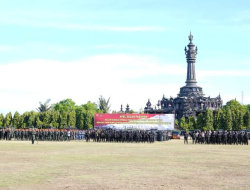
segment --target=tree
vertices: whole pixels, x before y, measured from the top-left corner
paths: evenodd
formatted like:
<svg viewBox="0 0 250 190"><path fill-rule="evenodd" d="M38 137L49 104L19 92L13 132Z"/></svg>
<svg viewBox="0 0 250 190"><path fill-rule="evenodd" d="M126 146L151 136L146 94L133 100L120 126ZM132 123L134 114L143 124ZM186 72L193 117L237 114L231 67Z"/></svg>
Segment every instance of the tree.
<svg viewBox="0 0 250 190"><path fill-rule="evenodd" d="M226 108L225 116L225 120L224 124L225 124L223 129L226 130L232 130L232 124L233 126L232 121L232 116L231 109L230 108Z"/></svg>
<svg viewBox="0 0 250 190"><path fill-rule="evenodd" d="M36 109L40 112L45 112L50 110L51 108L51 106L49 106L49 102L52 100L48 99L47 99L45 103L43 103L39 102L40 106Z"/></svg>
<svg viewBox="0 0 250 190"><path fill-rule="evenodd" d="M82 128L86 129L89 129L94 127L94 117L92 113L90 112L92 111L86 110L85 111L83 114L84 121L83 119L84 123L84 127Z"/></svg>
<svg viewBox="0 0 250 190"><path fill-rule="evenodd" d="M175 126L178 126L179 128L179 123L178 119L175 119L174 123L175 121Z"/></svg>
<svg viewBox="0 0 250 190"><path fill-rule="evenodd" d="M187 120L188 128L189 130L193 130L196 129L196 119L192 116L190 117L188 117L188 122Z"/></svg>
<svg viewBox="0 0 250 190"><path fill-rule="evenodd" d="M84 127L84 118L85 108L81 106L78 106L76 109L76 127L79 129L83 129Z"/></svg>
<svg viewBox="0 0 250 190"><path fill-rule="evenodd" d="M244 125L246 128L250 128L250 111L246 111L246 112L243 119L244 119Z"/></svg>
<svg viewBox="0 0 250 190"><path fill-rule="evenodd" d="M197 129L203 130L204 126L204 117L202 113L200 113L197 118Z"/></svg>
<svg viewBox="0 0 250 190"><path fill-rule="evenodd" d="M215 130L222 129L224 125L224 114L222 109L220 108L219 108L215 116L214 123L214 128Z"/></svg>
<svg viewBox="0 0 250 190"><path fill-rule="evenodd" d="M59 119L60 115L59 111L54 111L54 109L51 113L50 111L51 120L50 118L51 122L51 126L54 127L58 128L59 126Z"/></svg>
<svg viewBox="0 0 250 190"><path fill-rule="evenodd" d="M16 111L14 114L14 116L12 120L12 126L16 128L20 128L18 126L18 121L20 117L20 114Z"/></svg>
<svg viewBox="0 0 250 190"><path fill-rule="evenodd" d="M28 113L28 117L27 126L32 127L30 126L35 126L35 119L37 114L33 111L29 112Z"/></svg>
<svg viewBox="0 0 250 190"><path fill-rule="evenodd" d="M9 113L7 113L4 119L4 127L11 125L12 117L12 115L10 111Z"/></svg>
<svg viewBox="0 0 250 190"><path fill-rule="evenodd" d="M98 105L99 109L104 113L109 113L110 108L110 104L109 103L110 99L109 97L107 101L103 96L100 96L99 98Z"/></svg>
<svg viewBox="0 0 250 190"><path fill-rule="evenodd" d="M53 106L54 111L59 111L60 113L67 112L75 110L76 106L74 101L71 99L67 99L63 100L58 103L57 103L54 105Z"/></svg>
<svg viewBox="0 0 250 190"><path fill-rule="evenodd" d="M68 126L75 127L76 123L76 112L74 111L70 111L68 114L67 118L67 122Z"/></svg>
<svg viewBox="0 0 250 190"><path fill-rule="evenodd" d="M205 115L204 118L204 123L203 130L213 130L213 111L209 109L206 109Z"/></svg>
<svg viewBox="0 0 250 190"><path fill-rule="evenodd" d="M94 127L94 114L98 112L98 109L96 104L91 102L87 102L89 103L83 105L84 110L85 110L83 114L84 120L84 129L89 129Z"/></svg>
<svg viewBox="0 0 250 190"><path fill-rule="evenodd" d="M22 128L24 128L28 126L29 112L24 112L21 116L23 122L22 123Z"/></svg>
<svg viewBox="0 0 250 190"><path fill-rule="evenodd" d="M243 117L244 115L242 111L241 110L237 110L236 115L236 123L235 121L236 125L235 124L236 128L232 130L239 130L243 129L244 122L243 121Z"/></svg>
<svg viewBox="0 0 250 190"><path fill-rule="evenodd" d="M246 110L248 110L250 113L250 104L244 106Z"/></svg>
<svg viewBox="0 0 250 190"><path fill-rule="evenodd" d="M47 128L47 127L51 126L51 116L50 112L46 111L47 112L42 113L42 116L43 120L41 120L43 125L43 126Z"/></svg>
<svg viewBox="0 0 250 190"><path fill-rule="evenodd" d="M67 127L67 112L62 112L61 114L60 112L59 123L59 128L63 129L63 128Z"/></svg>
<svg viewBox="0 0 250 190"><path fill-rule="evenodd" d="M40 122L40 119L39 114L36 114L35 121L35 127L39 128L42 127L42 123L43 124L41 120Z"/></svg>
<svg viewBox="0 0 250 190"><path fill-rule="evenodd" d="M245 112L247 108L247 106L245 106L241 105L238 101L234 100L229 100L231 101L228 101L224 107L225 108L230 108L233 113L235 110L239 110L243 112Z"/></svg>
<svg viewBox="0 0 250 190"><path fill-rule="evenodd" d="M3 126L4 124L4 117L2 113L0 115L0 126Z"/></svg>
<svg viewBox="0 0 250 190"><path fill-rule="evenodd" d="M19 128L21 126L20 123L20 117L21 119L19 112L16 111L14 114L12 121L12 126L15 128Z"/></svg>
<svg viewBox="0 0 250 190"><path fill-rule="evenodd" d="M180 128L183 130L187 130L188 128L188 124L186 122L185 117L182 117L180 121Z"/></svg>
<svg viewBox="0 0 250 190"><path fill-rule="evenodd" d="M231 110L232 124L232 130L238 130L242 129L243 125L243 117L247 109L248 108L242 105L237 101L236 100L232 100L228 102L227 103L224 107L224 109L229 109Z"/></svg>

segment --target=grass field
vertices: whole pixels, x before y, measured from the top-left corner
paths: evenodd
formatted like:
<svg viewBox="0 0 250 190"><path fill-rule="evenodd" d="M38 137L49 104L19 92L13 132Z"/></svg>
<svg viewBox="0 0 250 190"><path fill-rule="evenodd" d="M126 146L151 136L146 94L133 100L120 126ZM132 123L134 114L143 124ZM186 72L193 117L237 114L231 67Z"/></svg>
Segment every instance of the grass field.
<svg viewBox="0 0 250 190"><path fill-rule="evenodd" d="M4 141L0 141L0 189L108 189L250 189L250 146L230 145L184 145L182 140L174 140L165 142L157 142L153 144L119 143L53 142L40 142L31 146L31 142Z"/></svg>

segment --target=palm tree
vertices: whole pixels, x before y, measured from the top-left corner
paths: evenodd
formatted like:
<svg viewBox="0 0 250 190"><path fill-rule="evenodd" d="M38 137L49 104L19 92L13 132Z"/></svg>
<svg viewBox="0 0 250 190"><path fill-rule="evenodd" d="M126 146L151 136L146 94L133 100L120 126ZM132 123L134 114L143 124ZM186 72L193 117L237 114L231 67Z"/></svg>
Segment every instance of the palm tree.
<svg viewBox="0 0 250 190"><path fill-rule="evenodd" d="M49 106L49 101L50 103L51 99L46 99L48 100L44 103L39 102L40 106L36 109L40 112L45 112L50 110L51 108L51 106Z"/></svg>
<svg viewBox="0 0 250 190"><path fill-rule="evenodd" d="M103 111L103 113L109 113L110 108L110 104L109 103L110 99L109 97L107 101L103 96L100 96L99 99L98 106L101 111Z"/></svg>

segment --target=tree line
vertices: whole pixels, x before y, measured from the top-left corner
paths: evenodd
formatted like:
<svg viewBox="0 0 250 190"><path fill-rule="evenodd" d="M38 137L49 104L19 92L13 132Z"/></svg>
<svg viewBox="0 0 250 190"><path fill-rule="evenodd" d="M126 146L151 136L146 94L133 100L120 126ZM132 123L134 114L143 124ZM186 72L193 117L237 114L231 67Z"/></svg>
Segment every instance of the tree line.
<svg viewBox="0 0 250 190"><path fill-rule="evenodd" d="M177 123L181 129L186 130L192 130L196 129L205 130L217 130L221 129L226 130L240 130L248 128L250 128L250 105L241 105L238 101L234 100L230 100L232 101L227 102L227 104L221 108L220 108L214 115L212 110L208 109L207 109L205 113L200 113L197 118L191 117L186 118L182 117L180 121L176 121L176 125Z"/></svg>
<svg viewBox="0 0 250 190"><path fill-rule="evenodd" d="M72 127L76 127L79 129L88 129L94 127L94 113L108 113L110 108L109 99L107 101L104 97L100 96L99 99L98 104L89 101L85 104L81 105L77 105L72 99L66 99L59 102L50 106L49 104L50 100L49 99L44 103L39 102L40 106L37 109L37 111L33 111L25 112L22 114L16 111L13 116L11 112L7 113L6 115L0 114L0 126L4 127L11 126L15 128L24 128L33 126L36 128L46 128L50 127L62 129Z"/></svg>
<svg viewBox="0 0 250 190"><path fill-rule="evenodd" d="M46 128L50 127L62 129L70 127L76 127L79 129L89 129L94 127L94 113L109 113L110 107L110 99L106 99L100 95L97 104L93 102L87 102L86 104L78 105L71 99L66 99L59 102L55 104L49 105L50 100L49 99L44 103L39 102L40 106L34 111L25 112L22 114L16 111L13 116L11 112L10 112L5 115L0 114L0 127L11 126L15 128L22 128L29 127L33 126L37 128ZM175 122L181 129L186 130L192 130L196 129L205 130L216 130L220 129L229 130L239 130L243 129L250 128L250 105L243 106L235 100L230 100L226 105L221 108L213 115L213 110L207 109L205 113L199 114L197 118L191 117L186 118L182 117L180 120Z"/></svg>

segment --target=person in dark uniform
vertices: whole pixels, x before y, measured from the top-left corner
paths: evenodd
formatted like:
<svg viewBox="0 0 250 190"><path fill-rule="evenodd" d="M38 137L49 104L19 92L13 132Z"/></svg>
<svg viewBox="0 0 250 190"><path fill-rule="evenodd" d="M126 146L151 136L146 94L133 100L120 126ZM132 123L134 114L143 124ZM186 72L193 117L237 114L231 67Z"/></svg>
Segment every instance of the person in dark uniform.
<svg viewBox="0 0 250 190"><path fill-rule="evenodd" d="M184 144L186 144L187 143L188 145L188 133L187 131L184 135Z"/></svg>
<svg viewBox="0 0 250 190"><path fill-rule="evenodd" d="M36 133L33 127L32 129L32 137L31 140L33 145L35 140L35 135Z"/></svg>
<svg viewBox="0 0 250 190"><path fill-rule="evenodd" d="M243 139L244 137L244 144L247 145L248 145L249 136L247 132L245 132Z"/></svg>

